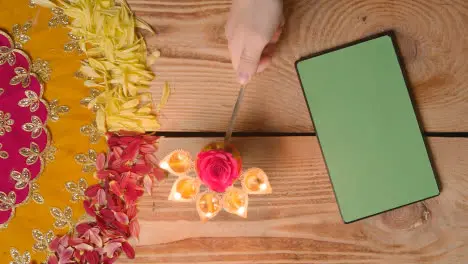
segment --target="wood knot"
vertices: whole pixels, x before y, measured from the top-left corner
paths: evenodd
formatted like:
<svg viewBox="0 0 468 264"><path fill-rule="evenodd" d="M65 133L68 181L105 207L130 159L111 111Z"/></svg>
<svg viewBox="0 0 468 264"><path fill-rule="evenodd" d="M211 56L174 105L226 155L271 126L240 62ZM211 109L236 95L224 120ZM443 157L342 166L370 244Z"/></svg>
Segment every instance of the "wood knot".
<svg viewBox="0 0 468 264"><path fill-rule="evenodd" d="M387 212L382 215L382 223L388 228L392 230L412 230L417 228L430 220L431 214L429 210L422 201L417 203L413 204Z"/></svg>

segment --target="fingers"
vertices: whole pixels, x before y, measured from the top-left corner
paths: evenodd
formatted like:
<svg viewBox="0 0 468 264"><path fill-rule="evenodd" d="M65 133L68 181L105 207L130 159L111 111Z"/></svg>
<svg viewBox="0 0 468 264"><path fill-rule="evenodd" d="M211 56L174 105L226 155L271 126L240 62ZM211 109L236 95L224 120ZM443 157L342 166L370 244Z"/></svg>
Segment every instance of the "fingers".
<svg viewBox="0 0 468 264"><path fill-rule="evenodd" d="M259 65L257 69L257 73L261 73L262 72L271 64L272 60L272 56L270 55L262 55L261 59L260 60Z"/></svg>
<svg viewBox="0 0 468 264"><path fill-rule="evenodd" d="M240 59L244 46L244 37L241 33L240 31L235 31L230 34L232 35L227 36L228 40L228 47L230 55L233 68L237 73L237 71Z"/></svg>
<svg viewBox="0 0 468 264"><path fill-rule="evenodd" d="M239 63L237 68L238 78L239 83L245 85L257 71L259 65L263 50L266 44L258 41L245 44L240 56Z"/></svg>
<svg viewBox="0 0 468 264"><path fill-rule="evenodd" d="M282 12L282 0L264 0L260 1L254 0L233 0L227 22L225 26L225 32L232 63L234 69L237 73L239 82L243 84L247 83L253 76L257 72L261 72L271 63L272 57L276 44L280 37L284 23L284 18Z"/></svg>
<svg viewBox="0 0 468 264"><path fill-rule="evenodd" d="M272 39L271 39L270 43L276 43L278 42L283 30L284 24L284 20L278 27L274 34L273 35Z"/></svg>

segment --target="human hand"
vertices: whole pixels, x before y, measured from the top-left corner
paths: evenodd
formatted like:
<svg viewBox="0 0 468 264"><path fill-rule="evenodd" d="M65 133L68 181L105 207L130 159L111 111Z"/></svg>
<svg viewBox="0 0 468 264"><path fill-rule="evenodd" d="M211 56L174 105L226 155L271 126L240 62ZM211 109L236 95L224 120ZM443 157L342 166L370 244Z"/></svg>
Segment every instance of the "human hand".
<svg viewBox="0 0 468 264"><path fill-rule="evenodd" d="M256 72L262 72L271 62L272 56L277 42L280 36L284 22L284 19L282 11L283 5L283 0L233 0L228 20L225 29L229 49L233 66L237 73L240 84L246 84Z"/></svg>

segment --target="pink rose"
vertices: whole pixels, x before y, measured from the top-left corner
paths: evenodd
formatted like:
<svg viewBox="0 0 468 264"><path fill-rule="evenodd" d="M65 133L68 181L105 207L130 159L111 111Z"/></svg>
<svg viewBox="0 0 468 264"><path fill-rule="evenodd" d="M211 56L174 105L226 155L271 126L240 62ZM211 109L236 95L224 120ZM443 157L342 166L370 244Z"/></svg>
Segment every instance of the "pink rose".
<svg viewBox="0 0 468 264"><path fill-rule="evenodd" d="M197 166L198 175L201 181L212 190L218 192L224 192L227 188L233 184L235 180L239 177L240 165L230 152L229 153L223 150L211 150L207 151L203 151L198 154L196 167Z"/></svg>

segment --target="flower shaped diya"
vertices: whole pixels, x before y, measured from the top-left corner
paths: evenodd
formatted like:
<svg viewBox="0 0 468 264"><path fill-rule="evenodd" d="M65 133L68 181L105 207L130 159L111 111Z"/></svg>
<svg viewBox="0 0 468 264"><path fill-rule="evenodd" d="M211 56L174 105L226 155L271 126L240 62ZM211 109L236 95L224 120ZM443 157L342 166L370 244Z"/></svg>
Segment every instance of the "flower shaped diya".
<svg viewBox="0 0 468 264"><path fill-rule="evenodd" d="M223 142L209 144L198 153L196 161L193 163L190 153L184 150L176 150L172 152L163 159L160 164L161 168L178 177L173 186L168 198L170 200L181 202L187 202L196 201L196 207L199 215L202 221L206 221L213 218L223 209L229 213L237 215L246 218L248 205L249 194L270 194L272 190L267 176L263 170L258 168L252 168L242 171L242 160L239 151L232 145L225 146Z"/></svg>

